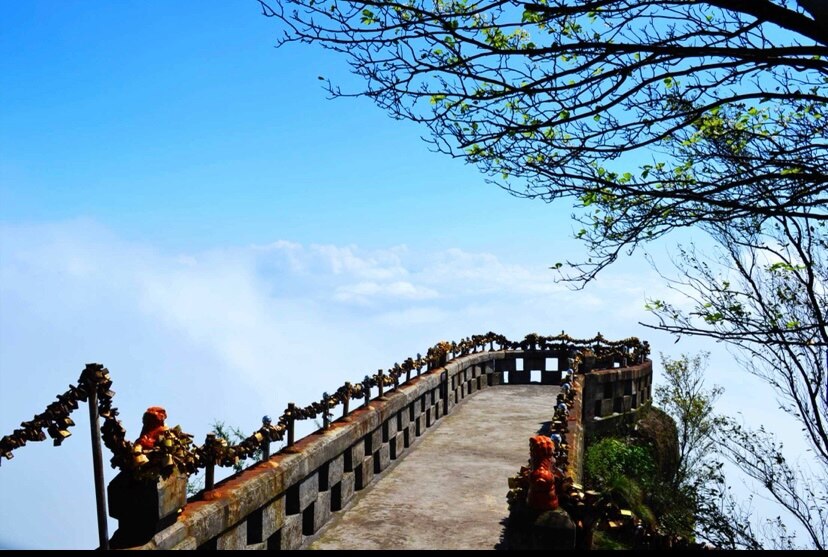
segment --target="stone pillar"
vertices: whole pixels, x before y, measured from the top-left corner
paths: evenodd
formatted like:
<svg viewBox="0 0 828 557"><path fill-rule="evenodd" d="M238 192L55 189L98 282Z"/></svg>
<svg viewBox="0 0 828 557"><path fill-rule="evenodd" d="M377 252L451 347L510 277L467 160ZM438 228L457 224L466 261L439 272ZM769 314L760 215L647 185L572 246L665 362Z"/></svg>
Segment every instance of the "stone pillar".
<svg viewBox="0 0 828 557"><path fill-rule="evenodd" d="M110 483L107 490L109 511L110 516L118 520L118 528L112 538L110 545L113 549L132 547L146 543L158 532L174 523L178 515L178 511L187 504L187 476L182 474L174 474L168 478L155 481L147 480L136 480L124 472L120 472Z"/></svg>

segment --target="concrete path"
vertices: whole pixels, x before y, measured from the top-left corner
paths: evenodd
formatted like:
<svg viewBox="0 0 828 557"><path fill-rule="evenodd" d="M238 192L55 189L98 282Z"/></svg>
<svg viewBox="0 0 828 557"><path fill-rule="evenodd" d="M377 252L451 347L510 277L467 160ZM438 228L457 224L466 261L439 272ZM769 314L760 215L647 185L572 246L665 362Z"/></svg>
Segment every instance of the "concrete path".
<svg viewBox="0 0 828 557"><path fill-rule="evenodd" d="M347 508L332 519L309 545L309 549L496 549L500 542L504 519L509 515L506 499L508 477L518 473L520 466L528 465L529 441L551 417L559 387L533 384L499 386L475 393L455 407L421 438L372 485L357 493Z"/></svg>

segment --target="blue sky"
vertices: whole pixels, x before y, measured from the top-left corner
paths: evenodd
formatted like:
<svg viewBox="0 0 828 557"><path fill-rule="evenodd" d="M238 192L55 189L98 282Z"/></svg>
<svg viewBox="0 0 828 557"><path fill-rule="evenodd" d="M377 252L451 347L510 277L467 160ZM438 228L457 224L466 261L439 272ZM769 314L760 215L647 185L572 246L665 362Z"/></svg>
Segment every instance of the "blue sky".
<svg viewBox="0 0 828 557"><path fill-rule="evenodd" d="M474 167L429 151L417 126L392 120L364 99L327 100L318 75L350 83L343 62L315 48L274 48L277 29L252 2L6 2L0 46L0 436L42 409L77 378L86 362L101 362L112 371L117 405L130 435L137 438L142 410L155 404L167 407L170 421L202 439L215 419L254 431L262 414L279 414L290 400L305 404L325 392L423 351L441 339L453 340L492 330L517 339L531 332L619 338L634 335L649 339L657 355L711 349L714 380L728 390L723 402L741 408L749 418L766 417L774 402L764 387L740 374L724 350L687 339L680 341L642 328L644 298L670 296L639 256L620 261L585 290L574 292L556 283L548 266L567 258L585 257L582 247L571 239L570 206L517 199L488 184ZM81 409L73 435L58 449L49 443L29 444L0 467L0 548L91 548L97 541L87 419Z"/></svg>

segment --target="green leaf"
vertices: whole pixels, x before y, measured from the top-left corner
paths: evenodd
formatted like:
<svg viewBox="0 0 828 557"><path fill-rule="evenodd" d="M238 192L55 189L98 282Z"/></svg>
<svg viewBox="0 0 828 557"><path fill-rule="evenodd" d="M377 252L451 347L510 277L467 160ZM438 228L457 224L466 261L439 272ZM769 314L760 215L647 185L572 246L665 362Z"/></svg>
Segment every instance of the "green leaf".
<svg viewBox="0 0 828 557"><path fill-rule="evenodd" d="M370 10L366 8L366 9L362 10L362 15L361 22L364 24L369 25L375 22L375 17L374 13Z"/></svg>

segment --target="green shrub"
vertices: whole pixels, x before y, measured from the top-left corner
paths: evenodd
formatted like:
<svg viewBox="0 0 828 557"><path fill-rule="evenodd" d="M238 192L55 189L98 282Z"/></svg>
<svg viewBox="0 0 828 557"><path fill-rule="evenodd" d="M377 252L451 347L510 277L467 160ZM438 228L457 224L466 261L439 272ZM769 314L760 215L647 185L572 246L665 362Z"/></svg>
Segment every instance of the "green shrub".
<svg viewBox="0 0 828 557"><path fill-rule="evenodd" d="M586 451L584 467L589 483L598 488L610 484L614 484L618 478L630 478L634 480L646 489L654 485L656 481L656 464L649 448L644 446L634 445L617 438L607 437L590 446Z"/></svg>

